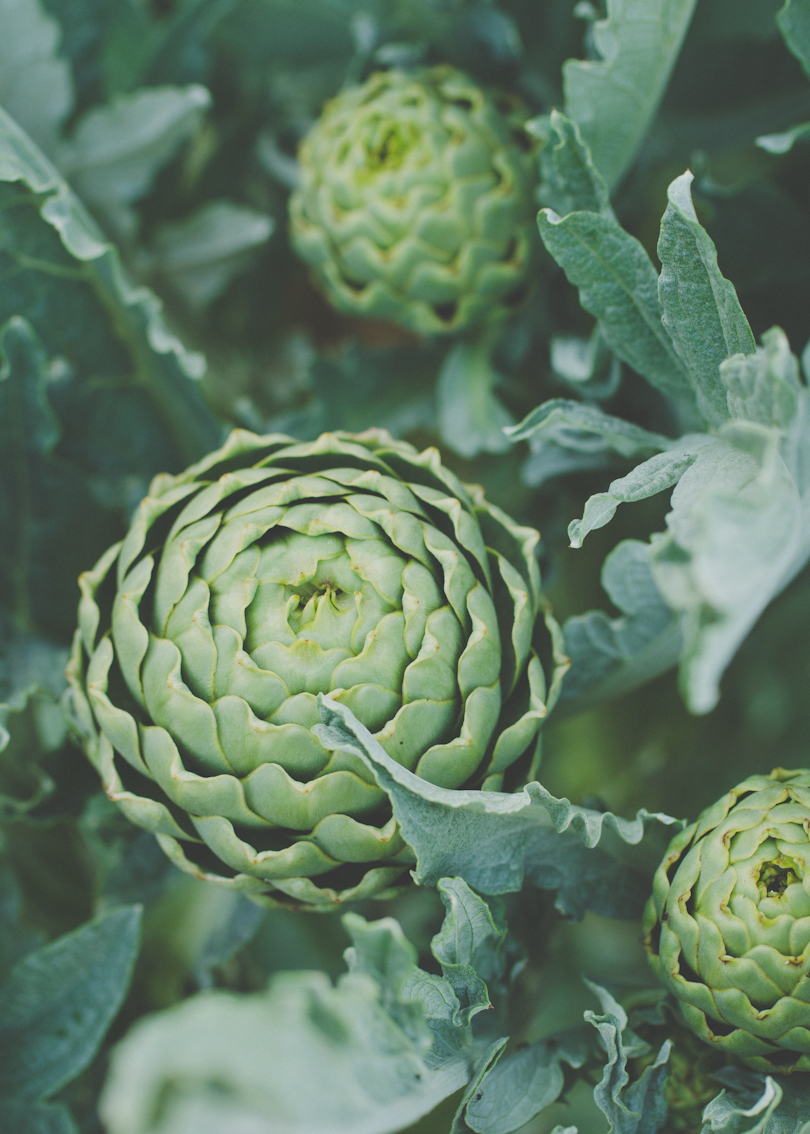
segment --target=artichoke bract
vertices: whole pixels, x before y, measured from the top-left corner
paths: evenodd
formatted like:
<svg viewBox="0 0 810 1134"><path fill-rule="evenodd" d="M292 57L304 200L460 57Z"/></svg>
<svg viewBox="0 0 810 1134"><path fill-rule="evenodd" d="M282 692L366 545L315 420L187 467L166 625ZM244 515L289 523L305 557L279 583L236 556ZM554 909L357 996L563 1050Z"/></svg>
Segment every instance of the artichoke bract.
<svg viewBox="0 0 810 1134"><path fill-rule="evenodd" d="M448 65L413 72L397 70L375 73L362 85L346 90L330 101L299 147L299 183L290 200L291 237L294 248L309 265L334 306L345 313L391 319L424 336L456 332L518 303L537 242L536 209L531 198L534 176L528 136L497 108L494 99L463 74Z"/></svg>
<svg viewBox="0 0 810 1134"><path fill-rule="evenodd" d="M326 434L310 444L236 430L223 447L178 476L159 475L137 509L127 536L80 578L79 626L69 669L71 719L110 796L135 823L155 833L165 851L183 870L248 892L316 906L374 894L389 888L415 860L393 818L389 801L359 757L326 748L317 734L319 692L350 708L392 758L433 784L449 788L500 788L505 770L531 749L545 709L545 675L531 644L541 600L534 530L519 526L445 468L434 448L421 452L377 429L361 434Z"/></svg>
<svg viewBox="0 0 810 1134"><path fill-rule="evenodd" d="M695 1033L716 1048L737 1056L758 1071L783 1073L810 1071L810 770L788 771L777 768L768 775L752 775L675 837L655 875L654 892L645 912L645 942L656 975L679 1000L684 1018Z"/></svg>

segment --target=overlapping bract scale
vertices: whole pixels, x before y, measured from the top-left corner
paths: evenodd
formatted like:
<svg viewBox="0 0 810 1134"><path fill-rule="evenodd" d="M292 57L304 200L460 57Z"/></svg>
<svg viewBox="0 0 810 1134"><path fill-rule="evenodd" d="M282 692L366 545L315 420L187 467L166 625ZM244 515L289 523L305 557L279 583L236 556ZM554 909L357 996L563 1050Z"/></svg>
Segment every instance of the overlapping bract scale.
<svg viewBox="0 0 810 1134"><path fill-rule="evenodd" d="M457 332L518 301L537 241L533 199L534 159L527 149L529 138L496 107L495 100L459 71L445 65L418 71L382 71L332 99L299 147L299 183L290 200L291 241L338 310L394 320L422 335Z"/></svg>
<svg viewBox="0 0 810 1134"><path fill-rule="evenodd" d="M531 747L545 709L545 680L531 643L541 600L532 529L519 527L444 469L434 449L421 453L383 432L325 435L311 444L235 431L224 447L178 477L158 477L136 513L127 537L81 578L80 622L70 668L72 718L108 793L135 822L155 832L168 854L184 869L258 894L275 890L298 902L326 904L387 889L414 860L391 816L389 802L359 758L325 748L312 727L318 724L317 695L323 692L351 709L394 760L441 787L501 787L504 771Z"/></svg>
<svg viewBox="0 0 810 1134"><path fill-rule="evenodd" d="M679 1000L686 1022L701 1038L763 1072L810 1071L810 770L788 771L777 768L768 776L751 776L674 838L655 876L654 893L645 911L645 941L655 972Z"/></svg>

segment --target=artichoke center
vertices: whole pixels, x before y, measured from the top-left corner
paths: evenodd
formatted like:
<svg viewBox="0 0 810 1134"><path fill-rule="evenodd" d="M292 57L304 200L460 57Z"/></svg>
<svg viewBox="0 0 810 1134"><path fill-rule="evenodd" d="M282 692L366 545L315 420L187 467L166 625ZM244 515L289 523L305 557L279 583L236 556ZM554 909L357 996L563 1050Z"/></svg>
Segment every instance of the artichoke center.
<svg viewBox="0 0 810 1134"><path fill-rule="evenodd" d="M789 886L801 881L803 877L803 872L799 864L786 856L779 856L778 859L763 863L759 870L758 881L761 897L780 898L785 894Z"/></svg>
<svg viewBox="0 0 810 1134"><path fill-rule="evenodd" d="M366 159L369 172L377 172L383 170L396 170L401 168L408 152L413 146L416 140L412 124L404 124L391 119L381 119L376 125L366 146L367 155Z"/></svg>

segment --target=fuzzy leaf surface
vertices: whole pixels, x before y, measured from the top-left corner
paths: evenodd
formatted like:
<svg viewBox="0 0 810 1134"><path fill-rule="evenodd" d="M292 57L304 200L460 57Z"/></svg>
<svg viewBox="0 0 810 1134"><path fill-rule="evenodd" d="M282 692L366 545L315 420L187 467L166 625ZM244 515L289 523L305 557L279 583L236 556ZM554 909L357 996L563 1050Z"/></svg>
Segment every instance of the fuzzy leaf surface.
<svg viewBox="0 0 810 1134"><path fill-rule="evenodd" d="M595 23L593 31L594 44L600 58L588 61L568 60L563 69L566 114L577 122L592 153L595 164L611 188L618 183L636 154L660 102L692 16L696 0L607 0L607 17Z"/></svg>
<svg viewBox="0 0 810 1134"><path fill-rule="evenodd" d="M416 880L423 885L434 885L444 876L458 876L481 893L492 895L518 891L526 879L539 887L557 891L557 907L566 917L579 918L589 909L613 917L639 917L649 884L643 880L650 863L632 852L652 826L678 824L678 820L640 810L633 821L571 805L568 800L554 798L539 782L514 793L438 789L393 761L347 708L321 695L319 701L323 725L317 726L320 739L330 748L355 754L367 765L388 795L404 837L417 854Z"/></svg>

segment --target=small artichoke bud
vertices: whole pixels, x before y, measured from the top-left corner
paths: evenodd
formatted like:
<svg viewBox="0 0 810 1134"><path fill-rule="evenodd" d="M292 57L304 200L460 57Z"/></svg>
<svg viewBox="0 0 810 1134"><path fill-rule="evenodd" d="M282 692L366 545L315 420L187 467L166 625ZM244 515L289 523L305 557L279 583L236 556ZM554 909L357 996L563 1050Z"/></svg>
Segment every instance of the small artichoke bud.
<svg viewBox="0 0 810 1134"><path fill-rule="evenodd" d="M179 868L248 893L323 907L384 891L414 864L385 795L358 756L329 748L319 731L318 693L349 707L393 759L429 782L447 788L500 788L505 770L532 747L545 707L545 680L531 642L541 601L534 529L520 527L443 467L436 450L419 451L378 429L361 434L326 434L313 443L235 431L223 447L180 475L157 477L137 510L126 538L82 576L79 624L69 671L71 720L109 795L131 820L154 833Z"/></svg>
<svg viewBox="0 0 810 1134"><path fill-rule="evenodd" d="M788 771L778 768L768 775L750 776L675 837L655 875L654 891L644 914L645 944L657 976L679 1001L684 1018L695 1033L718 1050L738 1056L746 1064L762 1072L783 1074L810 1069L810 770Z"/></svg>
<svg viewBox="0 0 810 1134"><path fill-rule="evenodd" d="M367 81L332 98L299 147L299 183L290 200L291 240L336 309L347 313L393 320L424 336L460 331L513 306L521 297L537 240L536 211L532 198L535 160L527 134L497 108L494 99L457 69L441 66L414 72L398 70L374 73Z"/></svg>

